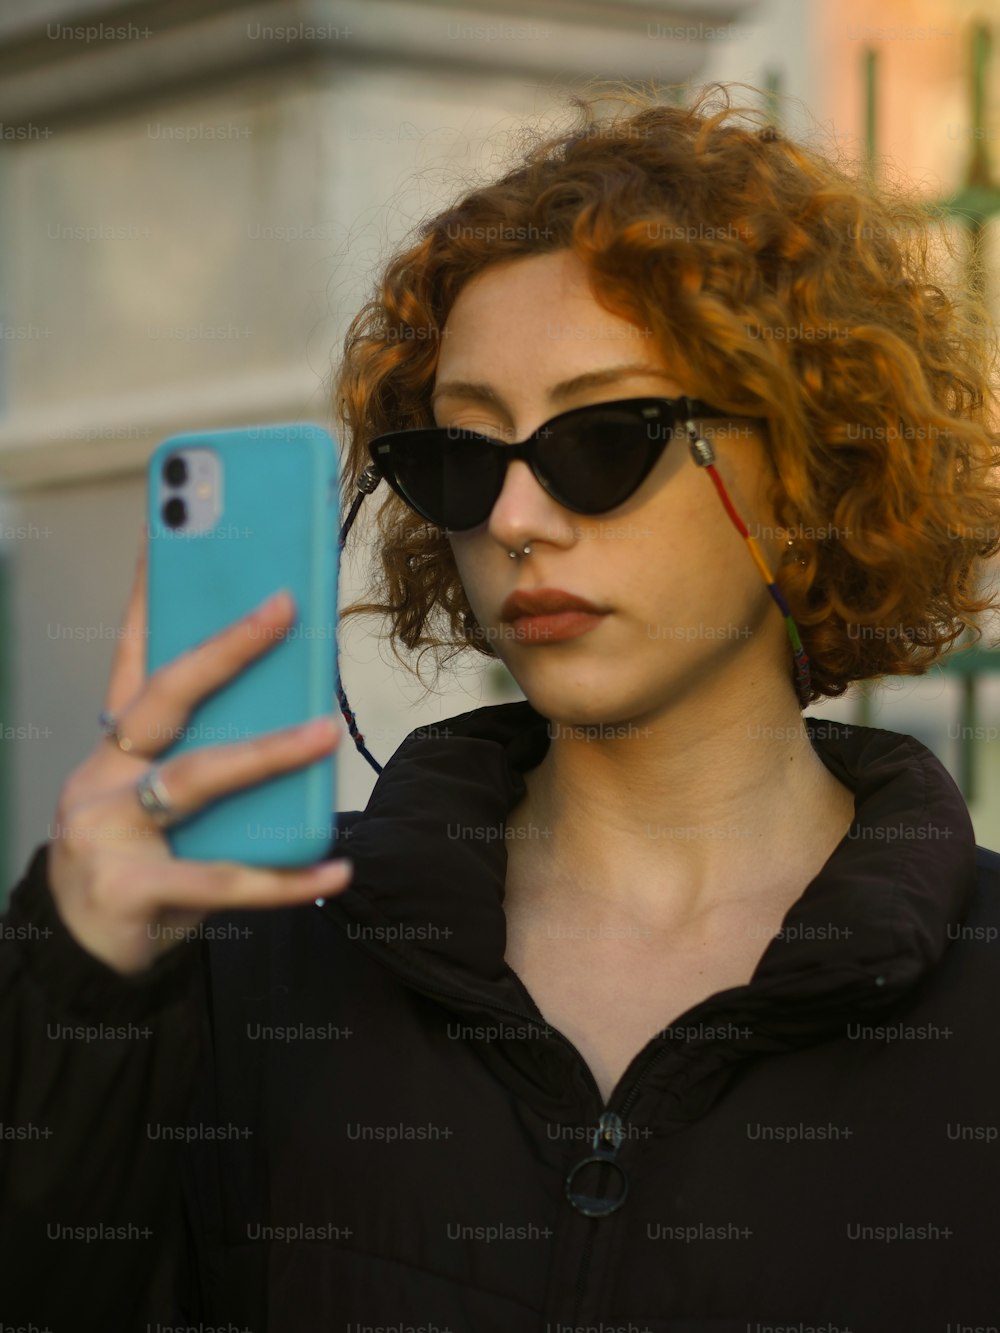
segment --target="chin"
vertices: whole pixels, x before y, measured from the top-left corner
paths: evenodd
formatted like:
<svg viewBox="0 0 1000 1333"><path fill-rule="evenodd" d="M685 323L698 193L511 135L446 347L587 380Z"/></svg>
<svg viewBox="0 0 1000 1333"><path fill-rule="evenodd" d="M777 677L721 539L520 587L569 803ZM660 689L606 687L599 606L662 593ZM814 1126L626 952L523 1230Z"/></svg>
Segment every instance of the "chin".
<svg viewBox="0 0 1000 1333"><path fill-rule="evenodd" d="M600 673L604 680L586 679L591 673L581 673L576 680L567 680L565 674L552 673L551 679L540 679L542 673L533 671L523 672L518 684L531 706L549 722L550 736L557 736L559 728L565 728L568 736L576 729L592 738L642 733L646 728L630 723L629 719L647 713L651 700L643 708L641 700L627 695L619 681L609 682L606 670Z"/></svg>
<svg viewBox="0 0 1000 1333"><path fill-rule="evenodd" d="M695 654L636 654L630 659L618 654L583 656L571 665L560 653L541 650L505 663L530 705L550 722L550 734L557 735L556 727L604 728L607 737L652 735L651 724L664 721L668 713L688 705L706 682L705 664ZM587 735L595 737L601 734L594 730ZM631 667L625 671L623 661Z"/></svg>

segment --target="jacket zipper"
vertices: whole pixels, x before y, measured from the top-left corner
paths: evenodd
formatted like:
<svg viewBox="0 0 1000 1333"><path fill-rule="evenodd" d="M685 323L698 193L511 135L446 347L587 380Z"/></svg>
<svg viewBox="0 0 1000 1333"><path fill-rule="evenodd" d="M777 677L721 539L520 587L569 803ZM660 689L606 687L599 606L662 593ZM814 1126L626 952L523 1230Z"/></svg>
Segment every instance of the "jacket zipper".
<svg viewBox="0 0 1000 1333"><path fill-rule="evenodd" d="M601 1092L588 1064L570 1039L543 1018L540 1012L537 1019L529 1012L523 1012L481 999L480 1006L487 1011L544 1028L558 1039L576 1058L597 1101L602 1107L594 1137L595 1151L601 1141L614 1143L610 1151L606 1147L598 1154L613 1163L624 1138L625 1120L639 1093L652 1067L663 1054L663 1045L650 1053L618 1100L620 1109L614 1110L616 1088L608 1103L604 1104ZM583 1244L575 1291L574 1308L570 1323L578 1324L584 1296L584 1283L595 1238L595 1228L591 1225ZM416 984L426 993L437 998L468 1004L470 997L426 985L420 980ZM369 949L378 958L383 951L398 954L392 941L383 941L380 950ZM406 965L404 975L413 980L413 960L402 954L401 961ZM512 972L514 979L529 1002L534 1003L520 979Z"/></svg>
<svg viewBox="0 0 1000 1333"><path fill-rule="evenodd" d="M651 1068L662 1055L665 1048L661 1047L651 1053L634 1077L621 1100L620 1111L612 1111L613 1096L600 1115L594 1141L595 1149L601 1140L615 1142L612 1148L601 1153L608 1161L614 1161L623 1140L625 1118L634 1103ZM493 1012L518 1019L522 1022L526 1019L536 1026L543 1026L557 1037L577 1058L598 1101L602 1102L601 1094L589 1066L573 1043L552 1025L545 1022L544 1016L540 1024L532 1015L483 1001L483 1007ZM575 1326L579 1324L584 1297L585 1278L590 1266L590 1257L596 1237L595 1227L591 1224L583 1243L575 1288L575 1299L570 1323ZM467 1001L468 997L434 989L425 993L457 1001ZM600 1220L593 1216L591 1223Z"/></svg>
<svg viewBox="0 0 1000 1333"><path fill-rule="evenodd" d="M662 1046L650 1054L633 1079L617 1113L610 1109L613 1097L600 1117L593 1144L595 1153L613 1163L624 1138L624 1129L627 1116L652 1066L661 1056L664 1050ZM580 1325L585 1294L585 1280L590 1268L590 1258L596 1238L596 1223L600 1217L592 1217L582 1248L575 1291L575 1298L570 1320L572 1326ZM612 1147L599 1151L599 1146L602 1139ZM627 1178L623 1169L619 1168L627 1186Z"/></svg>

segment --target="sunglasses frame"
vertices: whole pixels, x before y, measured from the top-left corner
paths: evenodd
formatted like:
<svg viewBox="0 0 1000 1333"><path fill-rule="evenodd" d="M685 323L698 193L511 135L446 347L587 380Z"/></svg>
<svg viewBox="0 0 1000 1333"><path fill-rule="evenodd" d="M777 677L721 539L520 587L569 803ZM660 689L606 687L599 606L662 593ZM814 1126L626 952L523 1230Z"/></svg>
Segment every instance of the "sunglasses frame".
<svg viewBox="0 0 1000 1333"><path fill-rule="evenodd" d="M685 397L642 396L590 404L560 413L546 421L521 442L509 443L459 427L419 427L381 434L370 441L368 447L374 469L407 506L427 521L447 532L470 531L487 520L506 479L506 466L500 476L499 485L485 516L473 523L460 527L443 525L417 505L405 494L398 481L392 461L393 450L410 442L417 435L435 434L449 441L465 438L493 449L505 451L505 464L518 460L525 461L537 481L551 498L572 512L591 516L612 511L635 494L657 463L678 425L694 418L723 419L736 417L732 411L716 408L702 400ZM540 471L539 445L561 421L585 414L598 412L603 409L634 410L645 422L658 421L665 423L662 441L652 443L647 464L632 490L612 505L599 510L580 509L555 492L551 483Z"/></svg>

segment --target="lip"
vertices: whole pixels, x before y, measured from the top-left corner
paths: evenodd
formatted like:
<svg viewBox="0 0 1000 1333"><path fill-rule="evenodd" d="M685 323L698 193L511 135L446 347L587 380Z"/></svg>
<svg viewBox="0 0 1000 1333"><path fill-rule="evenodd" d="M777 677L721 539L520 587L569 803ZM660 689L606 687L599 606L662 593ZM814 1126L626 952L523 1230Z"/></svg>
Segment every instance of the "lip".
<svg viewBox="0 0 1000 1333"><path fill-rule="evenodd" d="M530 590L518 590L508 595L501 608L501 619L508 622L539 617L552 617L564 612L583 612L591 616L600 616L608 613L605 609L597 606L586 599L560 589L552 588L542 588Z"/></svg>
<svg viewBox="0 0 1000 1333"><path fill-rule="evenodd" d="M607 613L569 609L553 613L517 616L510 622L516 639L526 643L550 643L579 637L599 625Z"/></svg>

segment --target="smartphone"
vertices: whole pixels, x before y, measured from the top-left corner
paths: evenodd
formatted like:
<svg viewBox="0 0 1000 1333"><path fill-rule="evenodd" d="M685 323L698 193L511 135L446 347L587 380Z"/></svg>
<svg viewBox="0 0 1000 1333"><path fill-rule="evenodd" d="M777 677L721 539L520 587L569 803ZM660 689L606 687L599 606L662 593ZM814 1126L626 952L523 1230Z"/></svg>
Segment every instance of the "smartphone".
<svg viewBox="0 0 1000 1333"><path fill-rule="evenodd" d="M335 711L335 651L339 516L337 452L330 433L313 424L286 424L173 435L158 446L148 462L148 612L147 671L151 672L246 614L272 593L286 587L296 602L296 621L279 641L199 704L157 755L158 762L201 746L237 742ZM175 856L201 860L231 860L257 866L284 867L308 865L324 858L334 835L335 758L327 754L313 763L227 794L167 828L165 834Z"/></svg>

